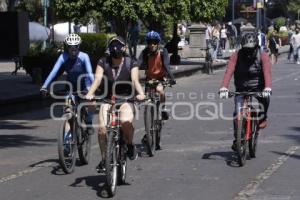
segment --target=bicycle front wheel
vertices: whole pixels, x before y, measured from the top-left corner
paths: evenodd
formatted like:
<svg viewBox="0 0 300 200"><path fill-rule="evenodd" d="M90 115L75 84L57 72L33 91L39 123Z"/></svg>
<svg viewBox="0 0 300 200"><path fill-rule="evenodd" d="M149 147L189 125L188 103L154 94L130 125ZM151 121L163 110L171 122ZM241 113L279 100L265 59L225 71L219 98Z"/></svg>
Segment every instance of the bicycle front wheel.
<svg viewBox="0 0 300 200"><path fill-rule="evenodd" d="M60 130L58 133L58 148L59 162L62 169L66 174L72 173L74 170L76 159L76 144L75 123L73 117L72 119L68 119L68 115L64 115L66 119L61 126Z"/></svg>
<svg viewBox="0 0 300 200"><path fill-rule="evenodd" d="M246 161L247 153L247 149L248 145L247 144L248 142L246 138L247 118L242 116L240 120L239 118L237 130L236 146L237 148L237 154L239 166L244 166Z"/></svg>
<svg viewBox="0 0 300 200"><path fill-rule="evenodd" d="M256 119L254 119L258 116L257 115L253 116L252 117L252 128L251 132L252 130L251 138L249 140L249 154L251 158L255 158L256 157L256 153L258 137L258 120Z"/></svg>
<svg viewBox="0 0 300 200"><path fill-rule="evenodd" d="M117 180L117 164L118 166L117 159L117 155L118 151L116 143L114 136L114 132L113 131L109 131L108 134L108 140L106 156L106 181L107 191L109 196L112 197L114 196L116 192Z"/></svg>
<svg viewBox="0 0 300 200"><path fill-rule="evenodd" d="M87 115L82 114L81 120L81 124L78 125L80 126L77 126L78 142L78 151L80 162L83 164L87 164L89 163L91 148L91 136L92 135L88 134L85 121L86 121L85 116Z"/></svg>
<svg viewBox="0 0 300 200"><path fill-rule="evenodd" d="M118 183L119 185L124 184L126 180L127 168L127 163L126 146L125 141L121 140L122 141L120 145L118 157Z"/></svg>
<svg viewBox="0 0 300 200"><path fill-rule="evenodd" d="M155 153L156 139L154 116L154 109L153 105L147 105L146 107L145 105L144 119L145 127L147 142L146 141L147 152L150 157L154 156Z"/></svg>

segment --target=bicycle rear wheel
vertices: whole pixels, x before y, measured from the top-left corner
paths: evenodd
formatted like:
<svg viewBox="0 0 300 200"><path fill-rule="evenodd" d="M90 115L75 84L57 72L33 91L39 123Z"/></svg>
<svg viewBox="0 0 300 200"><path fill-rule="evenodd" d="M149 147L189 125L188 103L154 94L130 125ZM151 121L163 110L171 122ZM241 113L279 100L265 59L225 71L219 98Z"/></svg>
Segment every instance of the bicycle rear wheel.
<svg viewBox="0 0 300 200"><path fill-rule="evenodd" d="M246 130L247 120L246 118L242 116L240 120L238 121L237 134L236 142L237 152L239 166L244 166L246 162L247 154L247 150L248 144L247 146L248 141L246 139Z"/></svg>
<svg viewBox="0 0 300 200"><path fill-rule="evenodd" d="M78 140L78 150L79 158L82 164L87 164L89 163L91 148L91 136L92 135L88 134L86 126L87 126L85 122L86 122L86 115L85 113L81 113L81 124L77 127L78 135L79 135Z"/></svg>
<svg viewBox="0 0 300 200"><path fill-rule="evenodd" d="M76 141L75 126L75 122L73 118L72 119L68 119L68 115L64 115L66 119L61 126L60 130L58 133L58 148L59 162L62 169L66 174L72 173L74 170L76 159Z"/></svg>
<svg viewBox="0 0 300 200"><path fill-rule="evenodd" d="M107 191L109 196L112 197L114 196L116 192L117 180L118 179L117 168L118 163L117 162L117 155L118 151L115 140L113 131L109 131L108 134L108 140L106 156L106 181Z"/></svg>
<svg viewBox="0 0 300 200"><path fill-rule="evenodd" d="M156 140L155 126L154 117L154 109L153 105L147 105L146 107L145 105L144 119L146 135L147 139L146 145L147 149L147 152L150 157L154 156L155 152Z"/></svg>
<svg viewBox="0 0 300 200"><path fill-rule="evenodd" d="M255 158L256 157L256 153L258 137L258 121L259 120L255 119L257 115L253 115L252 118L253 119L252 122L252 135L250 139L249 140L249 154L251 158Z"/></svg>

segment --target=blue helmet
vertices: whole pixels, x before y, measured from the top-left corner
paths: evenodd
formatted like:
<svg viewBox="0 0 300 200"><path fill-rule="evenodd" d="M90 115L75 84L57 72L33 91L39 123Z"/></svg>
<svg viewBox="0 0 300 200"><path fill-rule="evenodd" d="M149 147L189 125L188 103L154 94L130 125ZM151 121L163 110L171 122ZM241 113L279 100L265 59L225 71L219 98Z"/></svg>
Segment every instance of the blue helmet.
<svg viewBox="0 0 300 200"><path fill-rule="evenodd" d="M160 34L159 33L154 31L151 31L147 33L146 36L146 40L147 42L151 40L155 40L159 43L161 40Z"/></svg>

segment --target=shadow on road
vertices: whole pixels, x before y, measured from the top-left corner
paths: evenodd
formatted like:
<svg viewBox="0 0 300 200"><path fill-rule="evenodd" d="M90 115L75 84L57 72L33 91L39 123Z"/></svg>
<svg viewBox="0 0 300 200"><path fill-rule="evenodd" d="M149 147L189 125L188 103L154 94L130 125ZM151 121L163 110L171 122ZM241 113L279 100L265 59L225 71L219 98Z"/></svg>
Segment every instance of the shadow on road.
<svg viewBox="0 0 300 200"><path fill-rule="evenodd" d="M34 129L38 128L38 126L31 126L30 127L29 122L15 122L5 121L1 121L0 124L1 129L0 127L0 129L7 130L12 130L27 129L27 130Z"/></svg>
<svg viewBox="0 0 300 200"><path fill-rule="evenodd" d="M18 134L14 134L16 135L0 135L0 149L4 148L15 147L34 146L42 146L46 145L50 143L53 143L57 141L56 139L42 139L38 137L34 137L26 135Z"/></svg>
<svg viewBox="0 0 300 200"><path fill-rule="evenodd" d="M239 167L235 153L231 151L226 151L228 152L217 152L205 153L202 157L202 159L209 160L224 160L228 166L233 167Z"/></svg>
<svg viewBox="0 0 300 200"><path fill-rule="evenodd" d="M105 175L97 175L93 176L89 176L76 178L74 183L73 183L69 186L76 187L85 187L85 185L86 185L92 188L91 189L96 191L98 196L102 198L110 198L107 192L105 182ZM122 186L131 185L127 183L126 183ZM83 186L82 182L86 182L85 183Z"/></svg>

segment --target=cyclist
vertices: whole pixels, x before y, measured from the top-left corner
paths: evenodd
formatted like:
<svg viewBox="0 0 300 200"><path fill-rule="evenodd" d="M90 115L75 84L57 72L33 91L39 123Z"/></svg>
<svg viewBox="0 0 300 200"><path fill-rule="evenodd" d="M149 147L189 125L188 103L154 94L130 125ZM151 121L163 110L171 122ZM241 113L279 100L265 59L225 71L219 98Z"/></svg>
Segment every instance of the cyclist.
<svg viewBox="0 0 300 200"><path fill-rule="evenodd" d="M163 48L159 46L161 39L159 32L151 31L146 34L146 39L147 45L140 55L138 60L138 64L141 70L145 70L146 80L161 80L159 81L167 80L169 77L171 85L177 84L176 83L175 79L170 69L168 52L166 48ZM165 100L165 96L164 87L160 84L156 87L156 91L160 94L160 101L162 105L162 110L161 114L163 120L168 120L169 118L168 112L165 105L164 106ZM143 136L142 143L145 144L146 142L146 135ZM156 149L160 149L160 146L157 146Z"/></svg>
<svg viewBox="0 0 300 200"><path fill-rule="evenodd" d="M100 85L103 86L100 81L104 80L103 83L107 85L108 91L104 91L105 98L111 98L112 94L120 96L132 97L135 89L139 95L135 97L139 100L143 100L145 97L142 86L139 81L139 72L137 63L125 54L125 50L126 48L124 38L117 36L111 38L108 43L109 54L98 61L96 70L95 79L86 97L88 99L92 99L94 96L97 89ZM120 117L121 125L127 144L127 155L131 160L135 160L137 157L137 153L136 148L132 141L134 134L133 120L134 116L134 108L132 104L128 103L123 103L120 107ZM107 112L110 107L109 104L102 104L100 108L99 115L100 128L99 129L98 140L102 159L96 168L98 172L105 172L105 155L107 144L106 121ZM104 75L107 80L103 79ZM114 85L115 87L113 92Z"/></svg>
<svg viewBox="0 0 300 200"><path fill-rule="evenodd" d="M60 55L53 68L41 88L42 95L46 95L48 91L48 87L53 80L61 73L66 70L67 76L67 81L71 83L74 92L79 90L84 91L88 90L94 80L94 76L92 70L91 63L88 54L85 53L79 50L80 45L81 41L81 37L79 35L71 33L64 40L64 47L65 51ZM88 114L86 123L89 125L87 129L89 134L93 134L92 122L94 110L94 106L90 105L92 106L88 106Z"/></svg>
<svg viewBox="0 0 300 200"><path fill-rule="evenodd" d="M140 55L138 60L138 64L141 70L145 70L146 76L146 80L152 80L152 79L161 81L165 80L169 77L171 85L177 84L176 83L175 79L170 69L168 52L167 49L160 47L160 43L161 39L160 34L154 31L151 31L146 34L146 39L147 45ZM156 89L160 96L160 100L163 105L165 102L165 95L163 85L159 84ZM164 104L162 107L162 118L166 121L168 118L168 113Z"/></svg>
<svg viewBox="0 0 300 200"><path fill-rule="evenodd" d="M242 48L231 56L223 79L222 86L220 90L220 98L228 98L229 91L228 86L231 78L234 76L234 84L237 92L262 92L262 97L256 97L261 106L259 129L264 129L267 125L267 113L269 105L271 92L271 63L268 54L265 52L260 50L258 43L257 35L253 32L249 32L244 35L241 42ZM243 101L243 96L237 95L235 98L235 106L234 117L236 116L239 108ZM236 126L237 128L236 120L234 120L234 136L236 139ZM236 148L236 140L233 141L232 149L235 150Z"/></svg>

